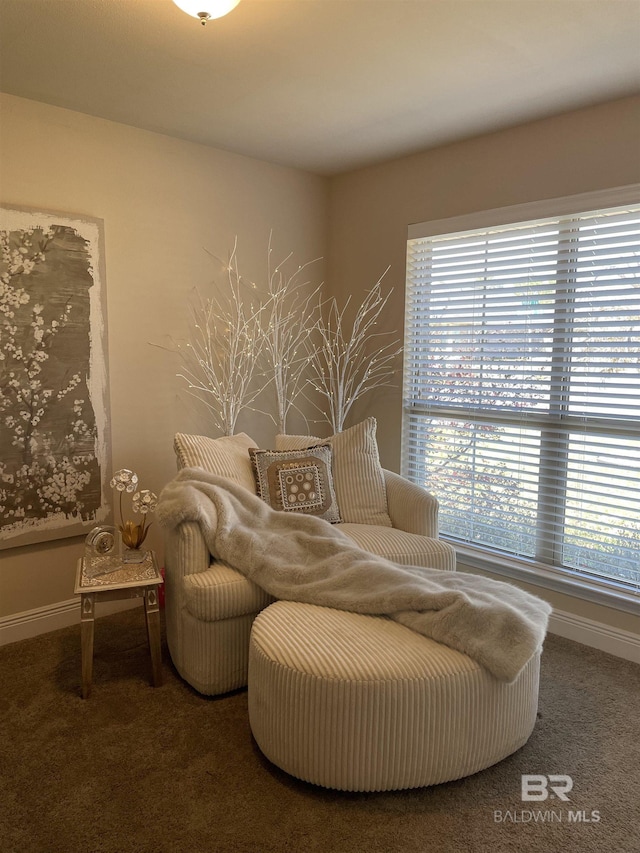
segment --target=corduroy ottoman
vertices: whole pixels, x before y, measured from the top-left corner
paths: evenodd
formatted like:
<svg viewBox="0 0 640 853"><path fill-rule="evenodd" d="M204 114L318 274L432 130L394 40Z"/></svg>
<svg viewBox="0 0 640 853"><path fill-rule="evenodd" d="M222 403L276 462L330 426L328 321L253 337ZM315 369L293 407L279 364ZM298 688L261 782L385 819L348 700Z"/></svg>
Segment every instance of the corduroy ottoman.
<svg viewBox="0 0 640 853"><path fill-rule="evenodd" d="M539 654L532 658L513 684L502 683L466 655L420 635L388 619L281 600L264 609L253 622L249 654L248 698L250 726L259 748L270 761L294 777L325 787L351 791L384 791L427 786L473 774L501 760L522 746L531 734L536 720L539 674Z"/></svg>

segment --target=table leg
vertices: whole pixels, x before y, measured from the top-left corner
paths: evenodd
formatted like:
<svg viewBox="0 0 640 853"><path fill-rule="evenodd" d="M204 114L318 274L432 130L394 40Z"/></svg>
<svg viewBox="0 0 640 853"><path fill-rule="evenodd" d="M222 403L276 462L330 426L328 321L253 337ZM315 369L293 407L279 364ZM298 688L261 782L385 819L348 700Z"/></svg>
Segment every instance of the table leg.
<svg viewBox="0 0 640 853"><path fill-rule="evenodd" d="M149 646L152 663L153 686L161 686L162 680L161 641L159 605L158 592L157 586L153 586L146 588L144 598L145 614Z"/></svg>
<svg viewBox="0 0 640 853"><path fill-rule="evenodd" d="M82 698L85 699L90 695L91 689L93 661L94 627L95 606L94 593L81 594L81 647L82 669Z"/></svg>

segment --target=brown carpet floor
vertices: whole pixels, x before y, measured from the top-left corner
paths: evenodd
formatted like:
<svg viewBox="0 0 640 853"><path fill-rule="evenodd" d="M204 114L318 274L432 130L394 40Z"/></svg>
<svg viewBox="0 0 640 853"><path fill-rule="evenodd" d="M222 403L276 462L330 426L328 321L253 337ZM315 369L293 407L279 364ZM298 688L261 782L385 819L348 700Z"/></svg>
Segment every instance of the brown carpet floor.
<svg viewBox="0 0 640 853"><path fill-rule="evenodd" d="M433 853L500 851L523 853L639 853L640 843L640 666L550 635L544 651L538 724L524 748L499 764L469 778L434 787L402 792L355 794L324 790L293 779L266 761L253 742L247 719L247 696L245 690L214 700L200 696L177 677L164 647L164 686L154 689L149 685L150 666L142 611L138 609L100 619L96 627L93 694L87 701L80 699L80 634L79 625L0 648L0 852L7 853L220 853ZM521 773L569 774L575 784L569 802L522 803L520 799ZM568 822L568 809L590 817L595 809L600 822ZM520 822L496 821L496 812L517 817Z"/></svg>

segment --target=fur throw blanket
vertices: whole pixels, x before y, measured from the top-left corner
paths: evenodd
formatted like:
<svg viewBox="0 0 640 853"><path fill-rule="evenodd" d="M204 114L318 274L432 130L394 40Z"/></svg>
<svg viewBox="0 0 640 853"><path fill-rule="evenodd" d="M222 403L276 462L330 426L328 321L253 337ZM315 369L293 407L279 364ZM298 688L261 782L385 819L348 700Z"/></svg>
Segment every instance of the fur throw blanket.
<svg viewBox="0 0 640 853"><path fill-rule="evenodd" d="M158 520L169 529L185 521L198 522L212 556L242 573L277 599L297 601L365 614L384 615L424 635L469 655L500 680L511 682L540 647L545 636L550 606L545 602L509 584L476 575L402 566L360 549L339 528L313 516L276 511L241 485L198 468L185 468L162 490L157 509Z"/></svg>

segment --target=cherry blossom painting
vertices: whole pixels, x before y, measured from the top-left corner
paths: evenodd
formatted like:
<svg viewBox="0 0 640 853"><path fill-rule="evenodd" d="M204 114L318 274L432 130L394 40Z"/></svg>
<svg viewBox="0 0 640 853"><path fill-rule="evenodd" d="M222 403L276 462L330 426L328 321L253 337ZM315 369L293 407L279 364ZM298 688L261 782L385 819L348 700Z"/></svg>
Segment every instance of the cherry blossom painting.
<svg viewBox="0 0 640 853"><path fill-rule="evenodd" d="M81 534L110 516L108 480L110 464L106 309L101 220L0 206L0 549Z"/></svg>

